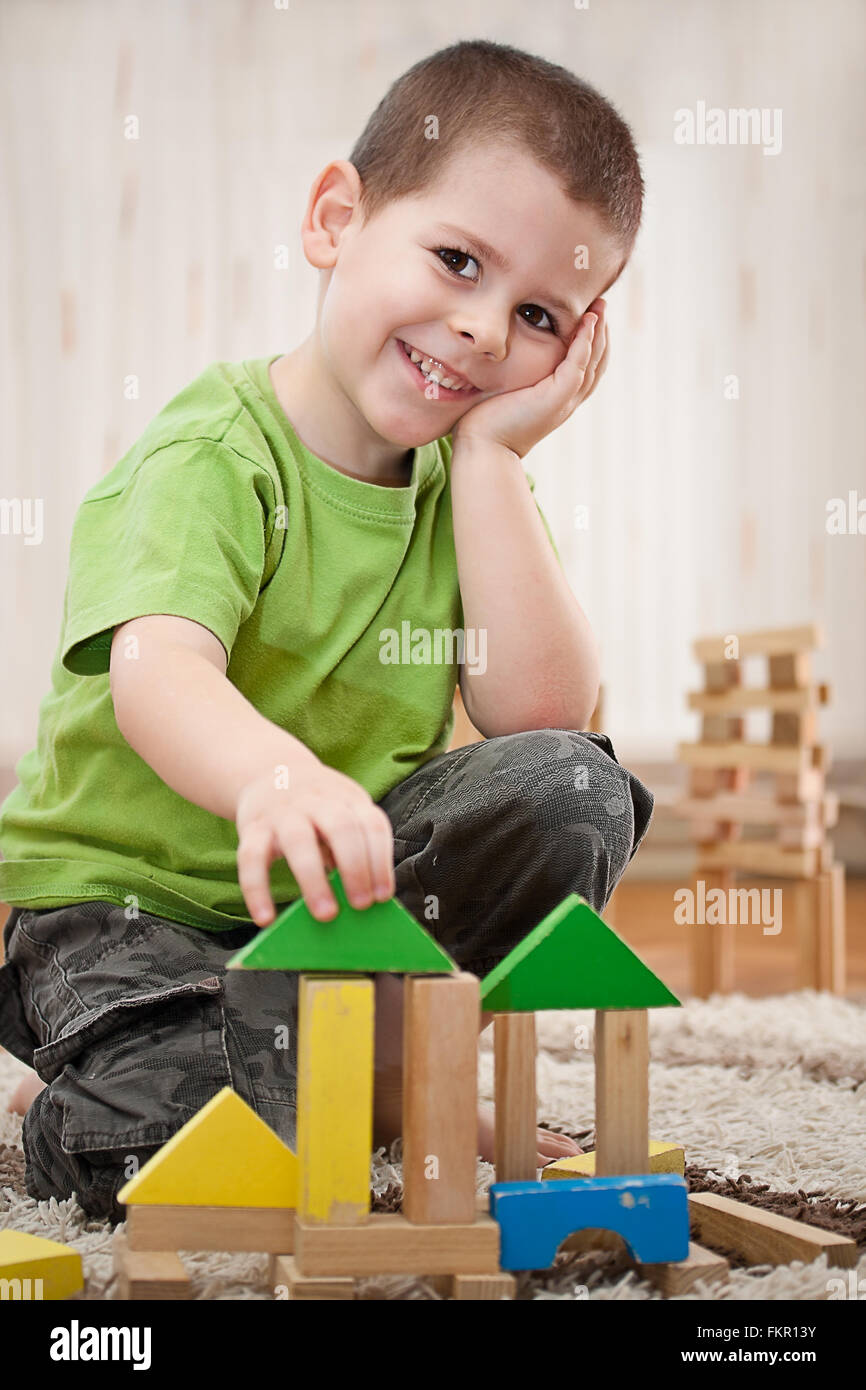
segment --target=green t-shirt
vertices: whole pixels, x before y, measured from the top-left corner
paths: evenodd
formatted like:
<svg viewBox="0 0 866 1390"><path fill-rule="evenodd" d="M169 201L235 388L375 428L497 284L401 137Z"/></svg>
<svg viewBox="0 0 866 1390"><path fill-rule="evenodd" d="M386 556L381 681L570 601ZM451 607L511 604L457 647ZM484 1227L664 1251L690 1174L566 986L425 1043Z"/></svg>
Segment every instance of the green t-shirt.
<svg viewBox="0 0 866 1390"><path fill-rule="evenodd" d="M166 405L120 462L84 496L74 522L61 634L51 673L51 689L40 705L37 744L15 767L19 783L0 808L0 899L14 905L47 908L95 898L112 901L212 930L251 923L237 880L237 832L234 824L174 792L126 742L116 724L108 673L113 628L139 615L168 614L192 619L214 633L229 654L227 677L263 716L301 740L324 762L358 781L376 801L450 744L459 665L448 638L426 653L417 629L448 634L464 626L451 518L450 436L415 449L409 485L391 488L354 479L324 463L301 443L276 398L268 375L269 358L214 363ZM284 858L271 865L271 888L278 911L301 891Z"/></svg>

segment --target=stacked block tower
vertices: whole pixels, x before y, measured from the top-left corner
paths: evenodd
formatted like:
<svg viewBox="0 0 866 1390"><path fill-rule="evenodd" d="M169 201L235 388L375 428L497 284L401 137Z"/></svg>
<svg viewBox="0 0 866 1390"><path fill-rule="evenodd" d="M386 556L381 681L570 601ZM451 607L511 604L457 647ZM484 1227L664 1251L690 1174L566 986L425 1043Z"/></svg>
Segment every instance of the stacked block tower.
<svg viewBox="0 0 866 1390"><path fill-rule="evenodd" d="M830 760L828 746L818 741L817 712L830 698L829 685L813 680L812 651L824 643L820 627L808 625L802 627L697 639L692 650L704 669L704 689L688 693L689 708L701 714L701 740L679 744L678 755L689 771L688 794L673 809L690 820L697 847L696 880L703 880L705 894L721 888L724 902L732 902L737 873L782 879L783 916L796 930L798 946L798 987L845 992L844 866L834 860L828 831L838 819L838 797L826 789L825 780ZM736 924L728 919L694 929L693 988L701 996L733 988ZM746 742L743 725L749 712L767 710L773 718L769 743ZM764 683L752 688L743 682L743 660L755 656L766 662ZM770 791L755 790L754 777L761 772L771 779ZM742 838L745 824L764 828L763 838Z"/></svg>

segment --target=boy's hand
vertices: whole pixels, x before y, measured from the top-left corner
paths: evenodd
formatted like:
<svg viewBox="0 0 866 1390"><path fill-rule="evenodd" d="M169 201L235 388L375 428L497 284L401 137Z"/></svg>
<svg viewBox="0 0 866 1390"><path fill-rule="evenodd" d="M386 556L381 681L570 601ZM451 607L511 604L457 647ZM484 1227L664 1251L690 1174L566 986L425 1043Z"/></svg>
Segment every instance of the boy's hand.
<svg viewBox="0 0 866 1390"><path fill-rule="evenodd" d="M562 424L593 391L607 364L608 338L605 317L606 302L601 297L592 303L583 316L565 357L552 373L532 386L490 397L470 409L457 423L452 433L453 445L479 439L505 447L520 459L548 434Z"/></svg>
<svg viewBox="0 0 866 1390"><path fill-rule="evenodd" d="M385 901L394 895L393 832L389 817L353 779L312 758L309 763L290 766L287 787L278 787L273 772L260 776L244 786L237 803L236 822L239 836L237 877L251 916L259 926L269 925L276 915L269 884L269 864L283 855L297 881L309 909L320 921L332 918L338 909L325 873L337 867L349 901L356 908L367 908L374 900Z"/></svg>

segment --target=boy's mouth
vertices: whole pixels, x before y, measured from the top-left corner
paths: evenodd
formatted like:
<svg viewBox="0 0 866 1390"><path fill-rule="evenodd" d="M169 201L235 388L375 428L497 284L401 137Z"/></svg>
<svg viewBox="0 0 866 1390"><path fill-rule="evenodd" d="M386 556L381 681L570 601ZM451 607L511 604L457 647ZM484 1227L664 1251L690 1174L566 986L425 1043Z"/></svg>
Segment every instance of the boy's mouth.
<svg viewBox="0 0 866 1390"><path fill-rule="evenodd" d="M438 393L430 399L461 400L480 393L479 389L445 363L424 353L410 344L398 339L396 341L401 355L417 384L425 389L433 382L440 388Z"/></svg>

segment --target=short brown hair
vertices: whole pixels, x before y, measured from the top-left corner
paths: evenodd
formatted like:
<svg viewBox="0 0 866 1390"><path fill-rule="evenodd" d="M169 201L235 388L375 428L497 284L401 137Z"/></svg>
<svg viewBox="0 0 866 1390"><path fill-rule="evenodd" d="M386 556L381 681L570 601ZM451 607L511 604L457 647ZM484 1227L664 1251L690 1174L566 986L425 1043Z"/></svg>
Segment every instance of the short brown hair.
<svg viewBox="0 0 866 1390"><path fill-rule="evenodd" d="M558 177L567 196L597 209L628 259L640 225L644 187L637 151L628 125L601 94L565 68L515 48L486 40L461 41L418 62L393 83L370 117L349 158L362 180L361 210L369 218L389 202L419 191L439 177L448 161L466 145L494 141L512 141L520 144L542 165ZM438 138L426 138L425 125L432 115L438 119Z"/></svg>

